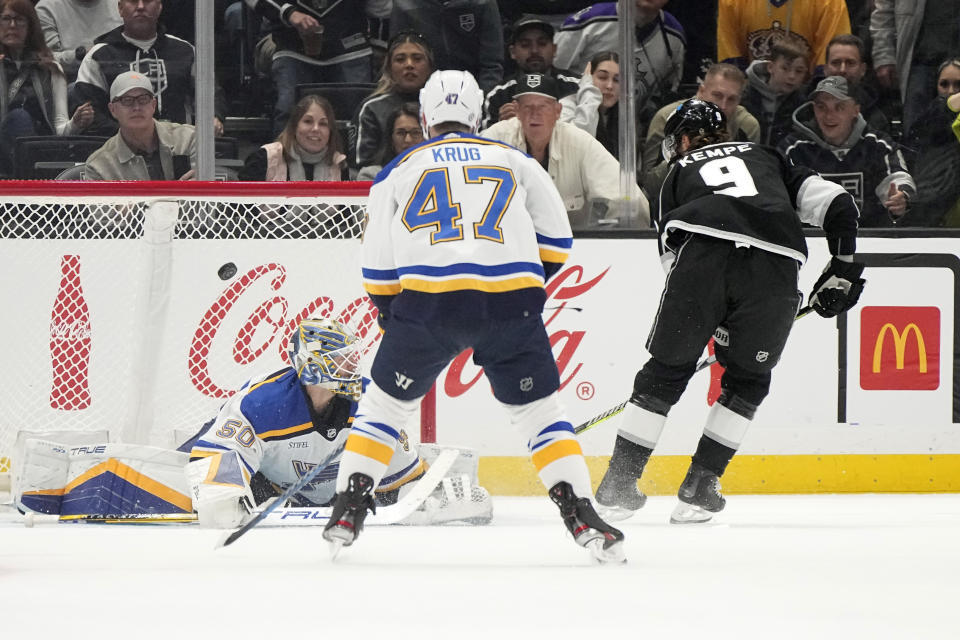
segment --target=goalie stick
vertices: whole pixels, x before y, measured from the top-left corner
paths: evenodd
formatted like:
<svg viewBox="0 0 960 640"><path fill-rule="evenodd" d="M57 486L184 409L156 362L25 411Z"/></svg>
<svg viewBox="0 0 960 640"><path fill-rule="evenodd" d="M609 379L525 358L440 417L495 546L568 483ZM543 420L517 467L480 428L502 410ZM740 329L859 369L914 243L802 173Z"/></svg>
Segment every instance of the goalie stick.
<svg viewBox="0 0 960 640"><path fill-rule="evenodd" d="M617 405L590 419L574 428L574 433L578 435L615 416L623 412L629 402L629 399ZM695 373L707 368L717 362L716 354L712 354L699 362L695 370ZM795 317L795 321L805 317L813 311L813 307L810 304L801 308Z"/></svg>
<svg viewBox="0 0 960 640"><path fill-rule="evenodd" d="M271 517L280 505L284 503L308 484L324 465L318 465L260 512L253 513L250 521L226 536L217 548L228 546L256 525L267 521L274 526L283 526L289 524L321 524L329 515L331 508L304 508L282 509L276 513L277 517ZM383 525L394 524L403 520L416 511L442 480L460 453L458 449L444 449L426 472L406 495L395 504L381 508L378 513L370 515L365 523L373 525Z"/></svg>

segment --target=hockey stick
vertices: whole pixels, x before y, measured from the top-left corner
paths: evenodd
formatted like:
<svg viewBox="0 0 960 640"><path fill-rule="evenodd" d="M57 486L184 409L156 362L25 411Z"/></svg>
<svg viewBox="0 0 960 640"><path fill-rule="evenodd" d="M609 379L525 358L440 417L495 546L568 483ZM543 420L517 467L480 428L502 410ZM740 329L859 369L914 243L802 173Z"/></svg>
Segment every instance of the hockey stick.
<svg viewBox="0 0 960 640"><path fill-rule="evenodd" d="M590 419L574 428L574 433L578 435L615 416L623 412L629 401L629 399ZM718 361L714 353L699 362L695 370L695 373L707 368ZM810 314L813 310L812 305L808 305L801 308L796 315L794 321L798 320Z"/></svg>
<svg viewBox="0 0 960 640"><path fill-rule="evenodd" d="M231 544L267 517L275 508L285 505L287 501L309 484L334 458L342 452L342 448L338 448L325 459L316 465L307 473L280 495L272 501L261 511L252 515L250 519L239 528L226 536L215 548L225 547Z"/></svg>
<svg viewBox="0 0 960 640"><path fill-rule="evenodd" d="M380 508L376 514L371 514L364 523L368 525L386 525L395 524L407 518L419 507L441 482L459 455L459 449L445 449L437 457L427 471L404 497L394 504ZM226 546L239 538L245 526L247 531L256 524L268 527L301 526L311 526L324 525L332 510L328 507L280 508L274 506L285 496L281 496L262 511L254 512L254 518L240 529L231 533L220 546Z"/></svg>

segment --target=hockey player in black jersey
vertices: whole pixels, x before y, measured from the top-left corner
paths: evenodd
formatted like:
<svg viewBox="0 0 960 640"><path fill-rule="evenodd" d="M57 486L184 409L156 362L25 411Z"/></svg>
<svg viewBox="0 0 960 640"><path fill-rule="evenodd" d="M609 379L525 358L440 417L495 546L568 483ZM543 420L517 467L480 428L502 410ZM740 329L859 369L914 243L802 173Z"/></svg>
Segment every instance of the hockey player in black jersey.
<svg viewBox="0 0 960 640"><path fill-rule="evenodd" d="M802 298L797 290L799 268L808 257L801 222L824 228L832 258L815 285L808 302L821 316L832 317L854 306L863 288L862 265L853 261L856 245L858 210L850 194L810 170L791 166L773 149L747 142L730 142L724 113L714 104L692 98L678 106L666 123L662 152L671 165L662 188L654 221L659 233L661 259L667 274L664 292L646 345L651 357L636 376L608 469L595 496L608 520L628 517L647 500L636 484L662 432L670 408L679 400L709 339L716 334L716 355L725 370L721 380L721 395L710 411L699 444L678 494L680 502L670 518L674 523L707 521L726 505L718 481L737 450L760 403L768 393L771 373L783 350Z"/></svg>

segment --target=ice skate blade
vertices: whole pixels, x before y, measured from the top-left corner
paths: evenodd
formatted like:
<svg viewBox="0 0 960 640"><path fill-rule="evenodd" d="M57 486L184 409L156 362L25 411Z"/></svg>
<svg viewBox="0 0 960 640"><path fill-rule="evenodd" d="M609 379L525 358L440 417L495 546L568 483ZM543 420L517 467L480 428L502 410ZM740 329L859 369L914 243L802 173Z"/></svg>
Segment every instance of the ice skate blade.
<svg viewBox="0 0 960 640"><path fill-rule="evenodd" d="M714 514L698 506L682 502L680 502L673 511L670 517L670 524L691 524L704 523L710 521Z"/></svg>
<svg viewBox="0 0 960 640"><path fill-rule="evenodd" d="M611 564L625 564L627 560L625 554L622 541L618 541L612 544L608 547L604 549L604 538L599 537L589 541L586 545L587 549L589 550L594 561L598 564L606 565Z"/></svg>
<svg viewBox="0 0 960 640"><path fill-rule="evenodd" d="M637 511L618 506L606 506L599 503L597 503L597 513L605 522L612 522L626 520L633 516Z"/></svg>

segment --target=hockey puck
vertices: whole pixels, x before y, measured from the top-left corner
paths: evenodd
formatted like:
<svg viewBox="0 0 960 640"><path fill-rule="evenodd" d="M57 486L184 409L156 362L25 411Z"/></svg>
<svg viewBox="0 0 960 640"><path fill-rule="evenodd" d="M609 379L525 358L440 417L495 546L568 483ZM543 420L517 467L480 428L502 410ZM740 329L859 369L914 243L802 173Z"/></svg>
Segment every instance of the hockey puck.
<svg viewBox="0 0 960 640"><path fill-rule="evenodd" d="M222 265L217 272L220 279L225 281L230 279L236 275L237 271L236 265L232 262L229 262Z"/></svg>

